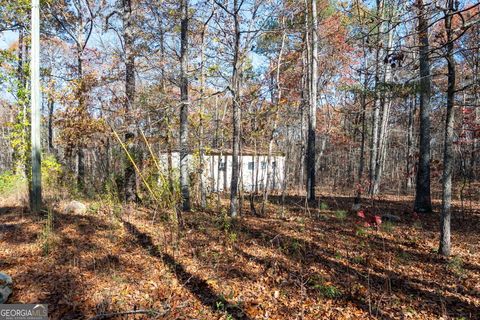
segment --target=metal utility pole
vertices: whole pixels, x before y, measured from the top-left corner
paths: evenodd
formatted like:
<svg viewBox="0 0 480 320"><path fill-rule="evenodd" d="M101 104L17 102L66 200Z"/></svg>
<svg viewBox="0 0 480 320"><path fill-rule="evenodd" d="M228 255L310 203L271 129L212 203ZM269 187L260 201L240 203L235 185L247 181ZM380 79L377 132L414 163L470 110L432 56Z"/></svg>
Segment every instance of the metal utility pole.
<svg viewBox="0 0 480 320"><path fill-rule="evenodd" d="M31 163L32 167L31 178L31 199L30 203L32 213L39 213L42 203L41 176L41 157L40 120L41 120L40 105L40 35L39 0L32 0L31 23L31 101L31 143L32 159Z"/></svg>

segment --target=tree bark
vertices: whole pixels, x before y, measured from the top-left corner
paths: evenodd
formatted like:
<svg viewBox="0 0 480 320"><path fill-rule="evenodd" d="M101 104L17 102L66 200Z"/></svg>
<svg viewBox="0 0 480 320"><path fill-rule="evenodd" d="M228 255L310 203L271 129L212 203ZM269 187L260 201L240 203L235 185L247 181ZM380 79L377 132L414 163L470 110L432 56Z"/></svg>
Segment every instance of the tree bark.
<svg viewBox="0 0 480 320"><path fill-rule="evenodd" d="M304 28L302 58L302 83L300 117L300 137L299 148L298 170L296 176L296 180L297 186L301 186L302 189L306 182L306 174L305 170L306 160L306 116L310 101L310 68L309 64L310 60L309 31L308 2L309 1L305 0L304 5L305 5Z"/></svg>
<svg viewBox="0 0 480 320"><path fill-rule="evenodd" d="M234 35L234 52L232 76L231 84L232 84L232 121L233 128L232 147L232 174L230 190L230 216L234 219L238 213L238 193L239 171L239 160L240 138L240 115L239 92L239 86L240 50L240 44L241 32L240 34L239 7L238 0L233 0Z"/></svg>
<svg viewBox="0 0 480 320"><path fill-rule="evenodd" d="M372 113L372 132L370 144L369 174L369 194L374 195L374 187L376 178L379 141L380 115L380 112L382 104L382 94L378 92L381 89L380 84L380 59L381 55L380 36L383 32L383 21L382 21L377 31L376 39L375 62L375 98ZM376 14L379 19L383 19L383 0L376 0Z"/></svg>
<svg viewBox="0 0 480 320"><path fill-rule="evenodd" d="M357 179L356 194L353 206L353 210L359 210L360 208L362 189L362 181L365 164L365 158L366 118L367 101L368 79L368 67L365 46L363 52L364 58L363 65L364 73L363 86L361 96L361 120L362 124L361 131L361 140L359 161L358 166Z"/></svg>
<svg viewBox="0 0 480 320"><path fill-rule="evenodd" d="M445 11L445 28L447 36L446 54L448 74L447 99L447 112L445 126L444 149L444 153L443 157L444 167L442 183L442 201L441 224L441 233L440 238L439 253L445 256L449 256L451 252L451 236L450 232L451 216L452 178L454 157L453 147L454 129L454 110L455 88L456 76L455 71L454 48L452 24L452 15L455 10L455 0L448 0L448 10Z"/></svg>
<svg viewBox="0 0 480 320"><path fill-rule="evenodd" d="M126 127L125 140L130 154L135 155L135 134L132 129L133 122L130 113L134 107L135 93L135 56L133 50L132 23L132 5L131 0L123 0L123 31L125 54L125 94L124 109L126 121L125 120ZM124 194L126 202L133 202L137 201L136 172L133 165L125 154L124 185Z"/></svg>
<svg viewBox="0 0 480 320"><path fill-rule="evenodd" d="M201 62L200 79L200 96L202 100L200 107L199 139L200 168L200 205L201 209L205 209L207 205L207 184L205 180L205 163L204 132L204 110L205 88L205 38L207 34L208 30L208 23L213 16L214 12L213 10L210 16L203 25L203 29L201 35L201 43L200 58Z"/></svg>
<svg viewBox="0 0 480 320"><path fill-rule="evenodd" d="M426 213L432 211L430 184L430 109L431 87L429 52L428 25L429 21L424 6L423 0L417 0L416 4L418 9L418 23L419 43L420 47L419 52L420 76L419 91L420 119L419 159L416 184L416 192L414 206L415 212Z"/></svg>
<svg viewBox="0 0 480 320"><path fill-rule="evenodd" d="M388 125L390 116L391 102L391 94L389 88L392 78L392 69L390 63L386 63L385 66L385 71L383 81L383 86L381 94L380 105L381 112L380 123L378 138L377 156L376 160L373 183L372 192L373 195L377 195L380 190L381 177L383 172L384 163L386 155L386 151L388 134ZM394 28L387 24L387 48L384 53L388 59L393 43ZM382 9L382 20L386 19ZM382 27L382 34L386 28ZM383 26L386 22L384 22Z"/></svg>
<svg viewBox="0 0 480 320"><path fill-rule="evenodd" d="M268 148L267 163L267 169L266 184L264 190L262 205L261 210L261 214L264 215L265 204L268 202L269 186L271 180L273 165L272 161L271 161L275 135L275 132L277 128L278 116L280 106L280 102L282 97L282 92L280 84L280 73L282 60L286 37L285 31L283 31L280 49L278 55L276 70L275 75L275 83L276 89L275 106L273 123L273 127L270 136ZM284 18L282 18L282 28L284 28ZM275 186L275 183L272 184L272 190Z"/></svg>
<svg viewBox="0 0 480 320"><path fill-rule="evenodd" d="M86 111L84 92L83 70L82 51L80 45L77 45L77 63L79 83L77 90L78 108L78 113L80 117L83 116ZM76 149L76 171L77 189L81 192L83 192L85 188L85 169L83 143L84 142L80 141Z"/></svg>
<svg viewBox="0 0 480 320"><path fill-rule="evenodd" d="M19 29L18 50L18 62L17 75L18 79L17 94L17 98L20 103L19 107L22 107L22 117L17 117L15 121L17 125L23 126L22 138L22 142L25 147L20 150L14 147L12 158L15 174L24 174L28 181L29 185L29 199L31 199L31 189L32 191L30 175L31 177L31 158L30 154L31 150L31 141L30 137L31 133L30 127L22 124L27 123L28 111L27 107L30 97L27 96L28 89L27 78L25 75L24 67L28 60L28 53L29 51L27 42L25 36L25 30L23 26Z"/></svg>
<svg viewBox="0 0 480 320"><path fill-rule="evenodd" d="M188 168L189 163L188 159L188 111L189 106L188 85L188 79L187 75L188 69L188 0L182 0L180 5L181 15L181 37L180 60L180 86L181 96L180 119L180 182L182 198L182 205L183 211L189 211L191 206L190 203L190 188Z"/></svg>
<svg viewBox="0 0 480 320"><path fill-rule="evenodd" d="M54 104L54 100L51 93L50 95L49 93L48 106L48 151L50 154L54 152L53 137L53 124Z"/></svg>
<svg viewBox="0 0 480 320"><path fill-rule="evenodd" d="M416 100L415 96L411 96L409 100L409 111L408 122L407 135L406 168L406 185L405 183L406 190L410 190L413 186L412 164L413 154L413 144L414 122L416 106Z"/></svg>
<svg viewBox="0 0 480 320"><path fill-rule="evenodd" d="M315 164L316 126L317 97L318 77L318 67L317 63L318 53L318 37L317 32L318 26L317 7L316 0L312 0L311 3L312 28L311 59L310 101L308 116L307 154L306 155L307 181L307 197L309 201L315 201L315 179L316 175Z"/></svg>

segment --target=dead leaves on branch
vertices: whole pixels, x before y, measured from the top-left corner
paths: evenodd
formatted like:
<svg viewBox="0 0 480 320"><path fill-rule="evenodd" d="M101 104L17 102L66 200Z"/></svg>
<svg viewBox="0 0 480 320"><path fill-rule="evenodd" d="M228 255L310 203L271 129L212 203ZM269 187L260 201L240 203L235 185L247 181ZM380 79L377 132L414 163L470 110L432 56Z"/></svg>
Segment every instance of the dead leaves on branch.
<svg viewBox="0 0 480 320"><path fill-rule="evenodd" d="M88 146L95 145L104 140L102 136L109 130L102 119L95 119L83 108L74 107L62 112L59 116L57 122L58 126L61 128L61 135L60 142L65 146L67 150L73 150L78 147L83 148Z"/></svg>

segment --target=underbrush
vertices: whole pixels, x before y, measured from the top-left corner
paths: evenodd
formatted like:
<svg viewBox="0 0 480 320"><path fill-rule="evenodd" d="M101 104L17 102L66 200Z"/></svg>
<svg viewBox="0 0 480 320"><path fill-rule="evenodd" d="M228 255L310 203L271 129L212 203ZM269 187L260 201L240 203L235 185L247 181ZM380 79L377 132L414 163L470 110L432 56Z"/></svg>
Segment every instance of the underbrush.
<svg viewBox="0 0 480 320"><path fill-rule="evenodd" d="M216 211L197 211L184 214L184 230L171 217L172 209L163 210L134 204L124 207L115 185L111 185L103 195L88 203L88 215L65 215L52 211L40 224L38 218L24 224L29 217L0 215L0 223L22 222L21 228L7 227L6 260L11 265L10 272L18 265L27 265L30 270L42 269L42 276L50 277L44 292L48 293L53 315L67 313L55 298L67 294L72 301L79 301L77 308L89 316L100 311L93 308L104 301L113 301L113 305L102 311L153 310L167 310L166 319L177 319L179 311L187 318L220 319L266 318L279 319L301 318L306 319L362 319L405 318L440 319L447 312L455 319L471 319L479 300L476 294L478 258L463 249L467 247L479 252L474 237L478 232L459 234L456 242L457 254L448 260L437 259L437 252L430 252L432 235L428 227L433 225L434 217L422 217L423 229L412 228L414 221L406 219L395 224L385 221L379 226L365 226L344 207L331 205L321 219L296 211L298 201L290 205L289 219L278 219L274 209L270 216L260 217L246 214L236 219L229 218L227 201ZM19 278L18 298L30 297L38 274L30 273ZM22 247L20 241L28 241L28 236L34 229L37 235L31 238L38 250L28 253L34 258L25 260L17 254ZM50 271L58 264L59 277ZM463 229L472 223L467 221L460 225ZM97 295L91 297L86 290L95 291ZM77 284L87 282L85 290ZM44 259L35 259L43 253ZM248 213L248 203L243 210ZM73 281L64 281L69 276Z"/></svg>
<svg viewBox="0 0 480 320"><path fill-rule="evenodd" d="M4 196L10 195L20 188L20 186L26 182L24 181L26 181L24 177L18 174L16 174L11 171L7 171L1 174L0 175L0 194Z"/></svg>
<svg viewBox="0 0 480 320"><path fill-rule="evenodd" d="M42 251L42 255L46 256L50 254L54 248L56 242L53 227L54 220L53 211L49 209L47 212L47 216L44 223L41 234L40 235L40 244Z"/></svg>

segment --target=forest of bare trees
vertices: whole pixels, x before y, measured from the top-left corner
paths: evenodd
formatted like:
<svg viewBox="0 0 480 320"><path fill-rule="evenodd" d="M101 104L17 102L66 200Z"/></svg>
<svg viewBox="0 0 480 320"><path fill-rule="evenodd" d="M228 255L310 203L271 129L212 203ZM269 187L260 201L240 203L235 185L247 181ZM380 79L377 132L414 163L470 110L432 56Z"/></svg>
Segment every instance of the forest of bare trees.
<svg viewBox="0 0 480 320"><path fill-rule="evenodd" d="M480 183L480 2L465 0L305 0L299 1L281 0L0 0L0 248L0 274L10 274L14 283L9 303L48 303L53 319L147 318L266 319L476 319L480 313L480 257L479 253ZM100 295L85 298L82 281L87 281ZM49 278L49 285L31 284L35 276ZM62 265L68 282L58 275L54 265ZM130 271L138 284L129 283L124 273ZM145 289L144 283L155 283L156 289ZM159 281L155 272L170 274ZM262 286L268 293L251 293ZM32 249L24 247L30 241L38 245Z"/></svg>

